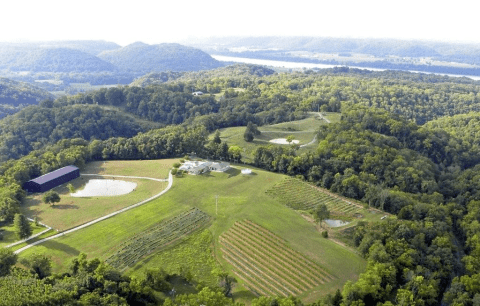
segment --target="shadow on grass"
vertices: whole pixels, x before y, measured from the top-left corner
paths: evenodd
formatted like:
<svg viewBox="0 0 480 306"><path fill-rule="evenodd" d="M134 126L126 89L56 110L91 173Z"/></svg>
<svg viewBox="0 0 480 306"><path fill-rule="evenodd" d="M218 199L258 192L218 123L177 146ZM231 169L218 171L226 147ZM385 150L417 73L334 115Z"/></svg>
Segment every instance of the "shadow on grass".
<svg viewBox="0 0 480 306"><path fill-rule="evenodd" d="M66 204L55 204L57 205L53 205L52 208L57 209L79 209L80 207L76 205Z"/></svg>
<svg viewBox="0 0 480 306"><path fill-rule="evenodd" d="M238 291L233 293L233 297L234 301L239 300L239 299L244 301L247 300L252 300L253 298L257 298L257 296L251 292L247 290L241 290L243 291Z"/></svg>
<svg viewBox="0 0 480 306"><path fill-rule="evenodd" d="M228 178L230 178L236 176L241 173L241 170L234 168L229 168L225 173L229 174Z"/></svg>
<svg viewBox="0 0 480 306"><path fill-rule="evenodd" d="M61 250L62 251L70 255L78 256L80 253L80 251L66 244L53 240L50 240L43 242L42 245L49 249Z"/></svg>

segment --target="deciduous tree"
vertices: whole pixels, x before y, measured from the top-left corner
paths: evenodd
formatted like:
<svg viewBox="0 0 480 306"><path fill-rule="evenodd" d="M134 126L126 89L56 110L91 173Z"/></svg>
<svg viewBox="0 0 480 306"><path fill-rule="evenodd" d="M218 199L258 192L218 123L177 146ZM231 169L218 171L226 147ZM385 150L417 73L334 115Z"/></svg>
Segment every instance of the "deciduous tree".
<svg viewBox="0 0 480 306"><path fill-rule="evenodd" d="M23 214L15 214L14 220L15 232L17 236L19 239L23 239L27 238L31 235L32 231L31 227L29 222Z"/></svg>

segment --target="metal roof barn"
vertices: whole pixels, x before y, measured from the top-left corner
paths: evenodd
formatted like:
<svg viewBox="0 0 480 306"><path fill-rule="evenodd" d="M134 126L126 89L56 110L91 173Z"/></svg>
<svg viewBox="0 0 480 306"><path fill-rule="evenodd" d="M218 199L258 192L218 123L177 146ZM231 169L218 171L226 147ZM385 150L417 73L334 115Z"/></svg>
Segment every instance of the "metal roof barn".
<svg viewBox="0 0 480 306"><path fill-rule="evenodd" d="M36 178L24 183L23 187L26 191L31 192L44 192L49 190L53 188L68 182L80 176L80 171L78 167L71 165L56 170Z"/></svg>

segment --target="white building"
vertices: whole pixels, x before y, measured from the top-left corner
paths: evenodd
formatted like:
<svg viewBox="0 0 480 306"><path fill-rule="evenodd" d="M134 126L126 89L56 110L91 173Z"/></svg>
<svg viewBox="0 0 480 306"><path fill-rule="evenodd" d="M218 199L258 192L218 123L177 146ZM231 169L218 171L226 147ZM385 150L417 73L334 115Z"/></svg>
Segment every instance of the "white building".
<svg viewBox="0 0 480 306"><path fill-rule="evenodd" d="M190 174L198 175L206 172L211 171L223 172L229 169L230 167L229 163L225 162L221 162L199 161L185 161L179 168L179 170L187 171Z"/></svg>

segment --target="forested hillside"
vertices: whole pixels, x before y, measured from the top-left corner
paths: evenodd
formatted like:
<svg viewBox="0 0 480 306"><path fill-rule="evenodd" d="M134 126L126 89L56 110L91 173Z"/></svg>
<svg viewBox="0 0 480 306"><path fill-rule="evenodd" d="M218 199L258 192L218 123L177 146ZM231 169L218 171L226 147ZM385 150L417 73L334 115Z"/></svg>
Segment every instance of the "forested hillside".
<svg viewBox="0 0 480 306"><path fill-rule="evenodd" d="M105 51L99 54L98 57L114 65L120 69L126 71L156 72L172 70L175 71L195 71L215 68L223 65L204 52L190 47L186 47L178 44L166 44L150 45L139 42L137 42L116 50L109 51Z"/></svg>
<svg viewBox="0 0 480 306"><path fill-rule="evenodd" d="M222 68L216 72L186 74L165 83L143 87L132 86L108 89L42 102L0 122L2 133L2 155L14 152L16 160L6 161L0 165L0 217L5 223L12 220L24 196L21 186L25 181L54 169L71 164L81 167L88 161L119 159L151 159L182 156L193 151L203 158L221 157L230 160L241 158L241 148L232 149L224 142L208 141L208 133L222 127L245 126L250 122L260 125L297 119L312 111L342 112L340 122L321 125L316 138L318 142L314 149L300 153L295 146L257 146L252 166L293 176L341 195L363 202L366 207L382 210L397 216L380 222L361 222L346 238L368 262L366 270L357 281L347 282L341 292L330 294L313 305L409 305L476 305L480 296L480 266L479 221L480 181L478 175L480 164L476 126L480 85L469 80L395 72L372 73L346 69L333 69L318 73L307 71L303 73L274 74L254 67ZM127 120L132 117L168 126L133 135L148 128ZM49 281L57 285L52 290L60 295L63 284L57 276ZM277 299L279 305L302 305L301 301ZM251 305L269 305L273 298L260 298ZM192 88L206 92L204 96L192 96ZM141 300L132 288L132 294L121 298ZM17 274L7 269L2 273L11 279ZM98 293L104 292L104 282L99 280ZM12 262L11 257L3 256L0 260ZM70 273L65 279L75 279L75 273ZM179 306L183 300L171 302Z"/></svg>
<svg viewBox="0 0 480 306"><path fill-rule="evenodd" d="M37 49L32 49L8 50L11 52L3 53L0 57L0 69L7 69L13 71L52 72L88 72L113 71L117 68L110 63L104 61L95 56L78 50L66 48L41 48Z"/></svg>
<svg viewBox="0 0 480 306"><path fill-rule="evenodd" d="M39 101L46 99L53 98L51 94L44 90L30 84L23 82L19 82L15 81L5 78L0 78L0 104L4 105L6 104L14 106L17 106L21 104L38 104Z"/></svg>
<svg viewBox="0 0 480 306"><path fill-rule="evenodd" d="M202 124L210 131L225 127L246 125L250 121L258 125L278 123L303 118L310 111L340 111L343 105L350 104L381 108L416 123L421 124L433 119L447 115L461 114L480 109L479 85L472 81L435 76L398 72L379 72L373 73L349 69L333 69L318 73L313 72L284 74L274 74L272 70L246 65L236 65L206 72L163 75L171 81L146 81L155 78L151 74L137 83L161 83L144 87L133 86L104 89L68 97L59 98L51 105L54 109L76 104L112 106L145 120L162 124ZM20 144L22 137L39 144L47 144L19 126L14 135L11 135L12 142L19 134L19 145L15 146L15 155L6 154L7 158L27 154L33 147ZM204 96L194 96L190 93L194 90L204 91ZM119 132L109 136L123 136L123 130L119 128ZM71 129L84 129L75 125L70 125ZM34 118L30 118L32 124L38 121ZM54 137L51 141L59 140Z"/></svg>
<svg viewBox="0 0 480 306"><path fill-rule="evenodd" d="M160 125L152 122L144 122L115 109L106 109L99 106L65 106L53 108L45 107L50 102L46 101L37 107L33 106L26 108L14 115L6 118L0 122L0 150L1 162L13 158L18 158L33 150L49 144L53 144L63 139L78 138L87 140L100 139L106 139L117 136L131 137L141 132L145 132Z"/></svg>

